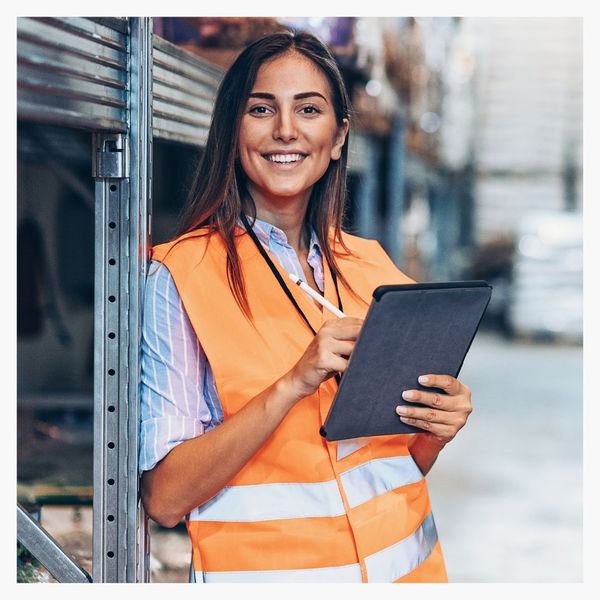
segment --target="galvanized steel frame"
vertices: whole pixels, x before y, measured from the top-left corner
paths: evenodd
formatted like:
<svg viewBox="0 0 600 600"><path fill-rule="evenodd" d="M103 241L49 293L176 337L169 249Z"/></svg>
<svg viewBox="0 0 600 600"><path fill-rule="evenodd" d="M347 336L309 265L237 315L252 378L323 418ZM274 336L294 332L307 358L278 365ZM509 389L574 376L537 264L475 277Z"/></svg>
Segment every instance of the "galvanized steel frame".
<svg viewBox="0 0 600 600"><path fill-rule="evenodd" d="M94 582L133 582L148 581L149 544L146 519L140 499L137 463L139 435L139 400L141 315L150 231L152 148L152 19L144 17L129 19L129 129L127 133L94 134L94 168L96 207L94 442L93 576Z"/></svg>

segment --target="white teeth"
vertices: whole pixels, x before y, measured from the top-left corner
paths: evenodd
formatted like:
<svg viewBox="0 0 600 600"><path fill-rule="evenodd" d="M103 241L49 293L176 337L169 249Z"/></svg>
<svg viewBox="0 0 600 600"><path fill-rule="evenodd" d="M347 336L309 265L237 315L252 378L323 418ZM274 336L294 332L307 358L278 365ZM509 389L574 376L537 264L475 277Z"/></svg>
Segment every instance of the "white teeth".
<svg viewBox="0 0 600 600"><path fill-rule="evenodd" d="M274 155L267 155L266 158L273 162L284 163L295 162L300 160L304 157L299 154L290 154L280 155L276 154Z"/></svg>

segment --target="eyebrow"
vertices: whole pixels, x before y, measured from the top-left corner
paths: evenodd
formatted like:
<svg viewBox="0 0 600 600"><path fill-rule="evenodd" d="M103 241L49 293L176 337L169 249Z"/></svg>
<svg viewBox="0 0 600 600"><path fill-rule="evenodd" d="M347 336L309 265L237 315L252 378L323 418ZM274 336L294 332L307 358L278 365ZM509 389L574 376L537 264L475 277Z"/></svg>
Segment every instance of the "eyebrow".
<svg viewBox="0 0 600 600"><path fill-rule="evenodd" d="M314 91L310 91L297 94L293 96L294 100L298 100L307 98L315 96L319 96L328 103L327 99L321 93ZM270 100L275 100L275 95L270 93L262 92L254 92L249 95L249 98L260 98Z"/></svg>

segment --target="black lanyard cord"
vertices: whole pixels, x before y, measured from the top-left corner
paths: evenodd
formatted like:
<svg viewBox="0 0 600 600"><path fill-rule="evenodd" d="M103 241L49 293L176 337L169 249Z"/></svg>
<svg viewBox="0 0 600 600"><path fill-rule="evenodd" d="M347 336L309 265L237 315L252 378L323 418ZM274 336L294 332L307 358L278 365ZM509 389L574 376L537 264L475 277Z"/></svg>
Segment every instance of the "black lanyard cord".
<svg viewBox="0 0 600 600"><path fill-rule="evenodd" d="M281 276L279 272L253 230L249 223L245 214L241 212L241 219L247 232L251 237L256 246L273 273L281 287L297 311L302 317L315 336L316 332L312 326L304 313L297 303L289 288ZM330 270L334 284L338 301L338 307L343 313L343 307L337 283L337 278L332 268Z"/></svg>
<svg viewBox="0 0 600 600"><path fill-rule="evenodd" d="M297 303L295 299L287 285L284 281L279 272L253 230L248 221L245 214L241 212L241 219L245 228L274 275L280 286L297 311L315 336L316 332L312 326L304 313ZM333 280L337 296L339 309L343 312L343 307L337 283L337 278L334 270L330 268L330 272ZM335 378L339 387L341 379L340 373L336 373Z"/></svg>
<svg viewBox="0 0 600 600"><path fill-rule="evenodd" d="M291 292L283 280L279 272L268 255L263 246L258 239L252 228L249 224L245 215L242 212L241 218L246 229L263 257L267 263L282 289L283 289L289 299L313 333L316 336L316 332L297 303Z"/></svg>

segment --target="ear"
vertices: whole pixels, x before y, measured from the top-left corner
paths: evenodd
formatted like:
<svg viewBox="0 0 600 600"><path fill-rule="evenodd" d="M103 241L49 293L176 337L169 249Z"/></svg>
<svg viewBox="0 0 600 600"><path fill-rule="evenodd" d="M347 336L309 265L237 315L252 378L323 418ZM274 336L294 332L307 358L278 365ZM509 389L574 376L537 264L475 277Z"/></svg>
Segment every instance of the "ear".
<svg viewBox="0 0 600 600"><path fill-rule="evenodd" d="M338 128L338 129L334 143L331 153L331 160L337 160L341 157L342 149L346 140L349 128L349 120L344 117L342 126Z"/></svg>

